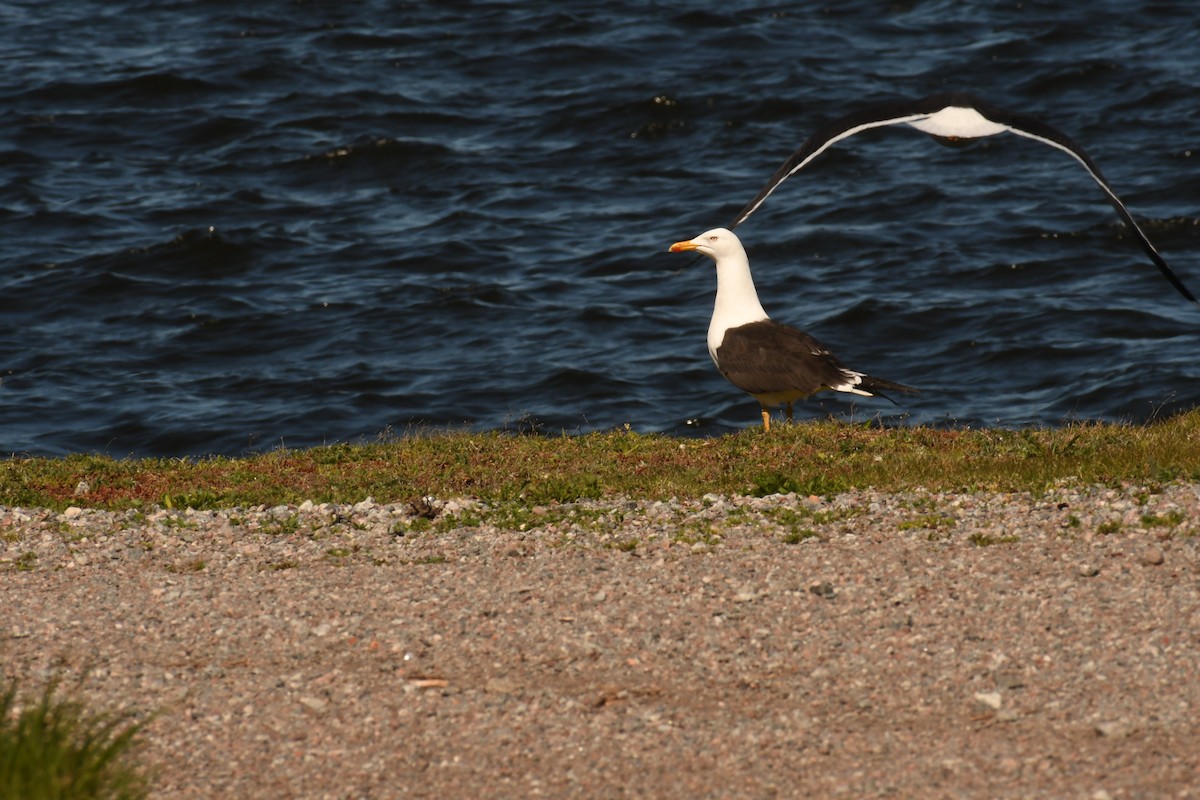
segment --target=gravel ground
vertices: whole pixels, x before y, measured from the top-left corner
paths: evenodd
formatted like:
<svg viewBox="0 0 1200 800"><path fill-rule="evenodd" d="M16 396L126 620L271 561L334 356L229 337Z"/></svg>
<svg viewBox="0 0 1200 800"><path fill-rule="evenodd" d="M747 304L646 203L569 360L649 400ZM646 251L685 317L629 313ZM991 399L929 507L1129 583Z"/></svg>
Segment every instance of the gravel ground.
<svg viewBox="0 0 1200 800"><path fill-rule="evenodd" d="M531 508L431 499L420 508L373 504L137 513L0 508L0 587L7 618L0 624L0 669L34 689L54 673L83 677L81 690L98 707L160 711L145 733L142 758L157 770L156 796L165 798L758 797L1200 798L1200 485L1063 488L1038 495L851 492L834 498L709 496L700 501L595 501Z"/></svg>

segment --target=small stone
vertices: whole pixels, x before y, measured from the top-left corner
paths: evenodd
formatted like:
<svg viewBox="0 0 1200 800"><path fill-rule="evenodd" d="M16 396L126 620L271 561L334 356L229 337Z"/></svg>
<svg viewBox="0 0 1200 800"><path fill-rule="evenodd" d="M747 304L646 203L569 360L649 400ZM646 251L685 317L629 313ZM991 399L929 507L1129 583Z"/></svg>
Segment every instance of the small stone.
<svg viewBox="0 0 1200 800"><path fill-rule="evenodd" d="M1095 724L1094 729L1097 735L1107 738L1123 738L1129 735L1133 731L1127 720L1117 720L1100 722Z"/></svg>
<svg viewBox="0 0 1200 800"><path fill-rule="evenodd" d="M1025 687L1025 680L1019 673L1005 672L996 675L996 685L998 689L1007 690L1019 689Z"/></svg>
<svg viewBox="0 0 1200 800"><path fill-rule="evenodd" d="M1164 563L1165 557L1161 548L1155 545L1150 545L1142 552L1142 562L1146 565L1160 565Z"/></svg>
<svg viewBox="0 0 1200 800"><path fill-rule="evenodd" d="M69 506L63 513L63 517L66 519L75 519L83 514L82 508L74 506Z"/></svg>
<svg viewBox="0 0 1200 800"><path fill-rule="evenodd" d="M998 692L978 692L974 694L974 699L978 704L994 711L998 711L1001 707L1003 702L1002 695Z"/></svg>
<svg viewBox="0 0 1200 800"><path fill-rule="evenodd" d="M299 702L307 708L317 713L322 713L328 708L328 702L319 698L311 696L303 696L299 698Z"/></svg>
<svg viewBox="0 0 1200 800"><path fill-rule="evenodd" d="M518 693L520 689L519 685L514 680L504 677L493 677L487 681L484 688L487 693L494 694L514 695Z"/></svg>
<svg viewBox="0 0 1200 800"><path fill-rule="evenodd" d="M1100 568L1092 564L1084 563L1077 566L1077 573L1082 577L1094 577L1100 574Z"/></svg>
<svg viewBox="0 0 1200 800"><path fill-rule="evenodd" d="M825 599L833 599L837 592L831 582L825 581L823 582L813 582L808 588L809 592Z"/></svg>

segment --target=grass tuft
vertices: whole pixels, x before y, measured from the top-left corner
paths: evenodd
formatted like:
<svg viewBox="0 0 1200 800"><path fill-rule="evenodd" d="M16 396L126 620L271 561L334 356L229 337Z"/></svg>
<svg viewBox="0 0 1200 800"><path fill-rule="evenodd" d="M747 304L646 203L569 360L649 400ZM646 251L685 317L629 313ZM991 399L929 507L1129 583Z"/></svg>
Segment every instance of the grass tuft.
<svg viewBox="0 0 1200 800"><path fill-rule="evenodd" d="M133 722L128 714L98 714L89 712L81 702L58 696L58 679L50 682L39 698L26 702L19 694L17 680L12 680L0 695L0 797L27 800L64 800L71 797L92 800L141 800L149 796L149 778L132 760L132 750L145 723Z"/></svg>

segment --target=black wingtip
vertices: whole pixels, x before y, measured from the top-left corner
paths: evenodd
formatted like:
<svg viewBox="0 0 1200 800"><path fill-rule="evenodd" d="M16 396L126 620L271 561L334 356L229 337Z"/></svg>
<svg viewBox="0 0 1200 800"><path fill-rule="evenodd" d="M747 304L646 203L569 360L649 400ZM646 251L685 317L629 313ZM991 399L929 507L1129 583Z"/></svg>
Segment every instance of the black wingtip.
<svg viewBox="0 0 1200 800"><path fill-rule="evenodd" d="M864 380L860 386L867 391L871 392L872 396L882 397L897 406L901 405L894 399L880 389L885 389L891 392L898 392L906 394L921 394L921 390L916 388L881 379L864 376Z"/></svg>

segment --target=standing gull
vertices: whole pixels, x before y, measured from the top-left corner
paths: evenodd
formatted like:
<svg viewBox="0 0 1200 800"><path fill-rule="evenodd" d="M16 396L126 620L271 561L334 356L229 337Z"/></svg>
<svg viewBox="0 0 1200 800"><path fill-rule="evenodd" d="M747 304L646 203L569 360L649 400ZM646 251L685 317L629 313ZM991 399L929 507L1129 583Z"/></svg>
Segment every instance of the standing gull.
<svg viewBox="0 0 1200 800"><path fill-rule="evenodd" d="M793 417L793 402L827 389L863 396L882 395L881 390L914 392L918 390L848 369L823 345L801 330L771 320L760 303L753 281L746 252L737 236L728 229L718 228L704 233L689 241L677 242L669 247L670 252L698 252L712 258L716 263L717 285L715 305L708 332L708 350L719 371L732 383L757 398L760 404L764 429L769 431L771 409L784 403L788 420Z"/></svg>
<svg viewBox="0 0 1200 800"><path fill-rule="evenodd" d="M751 216L781 183L807 165L835 143L866 130L897 124L906 124L943 142L951 144L1007 132L1043 143L1069 154L1081 164L1104 191L1120 217L1133 233L1139 244L1162 274L1181 295L1194 304L1200 303L1170 268L1138 225L1094 162L1078 144L1057 129L1028 114L1006 111L967 93L953 92L934 95L914 101L874 104L823 125L781 166L755 197L737 216L730 227L734 228Z"/></svg>

